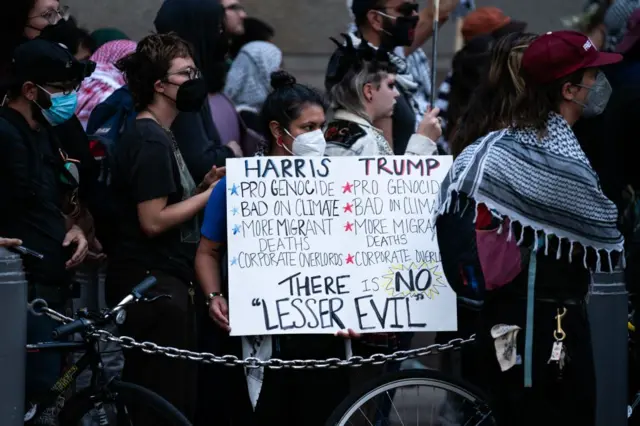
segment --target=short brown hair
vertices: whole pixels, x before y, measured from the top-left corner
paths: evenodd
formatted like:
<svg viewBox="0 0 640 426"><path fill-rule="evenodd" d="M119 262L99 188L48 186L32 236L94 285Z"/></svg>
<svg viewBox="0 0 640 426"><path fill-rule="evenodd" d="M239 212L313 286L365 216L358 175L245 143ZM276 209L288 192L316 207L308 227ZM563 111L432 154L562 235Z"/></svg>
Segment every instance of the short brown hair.
<svg viewBox="0 0 640 426"><path fill-rule="evenodd" d="M171 66L171 61L176 58L193 57L192 49L188 42L182 39L174 33L167 34L153 34L146 37L138 43L136 51L118 61L116 65L123 73L133 98L136 110L141 111L153 102L155 91L154 86L156 81L165 79Z"/></svg>

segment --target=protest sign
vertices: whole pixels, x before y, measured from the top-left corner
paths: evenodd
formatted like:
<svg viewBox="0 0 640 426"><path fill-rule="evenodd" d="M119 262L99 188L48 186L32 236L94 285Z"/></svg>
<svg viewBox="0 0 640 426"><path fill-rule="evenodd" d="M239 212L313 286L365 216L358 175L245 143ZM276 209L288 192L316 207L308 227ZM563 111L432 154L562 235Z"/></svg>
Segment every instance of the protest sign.
<svg viewBox="0 0 640 426"><path fill-rule="evenodd" d="M350 328L360 332L448 331L456 329L456 296L444 277L432 219L441 182L453 163L450 156L426 157L390 157L362 157L258 157L227 160L227 207L230 323L232 335L335 333L339 329Z"/></svg>

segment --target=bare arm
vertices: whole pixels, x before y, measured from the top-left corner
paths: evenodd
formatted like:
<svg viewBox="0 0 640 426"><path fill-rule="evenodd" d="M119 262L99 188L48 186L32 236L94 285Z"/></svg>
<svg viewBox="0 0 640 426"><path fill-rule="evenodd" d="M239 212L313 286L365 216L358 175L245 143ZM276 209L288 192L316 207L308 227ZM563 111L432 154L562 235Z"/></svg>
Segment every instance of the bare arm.
<svg viewBox="0 0 640 426"><path fill-rule="evenodd" d="M147 236L156 236L192 218L205 207L211 193L211 187L208 190L183 201L167 206L167 197L157 198L139 203L137 207L141 228Z"/></svg>
<svg viewBox="0 0 640 426"><path fill-rule="evenodd" d="M217 293L221 292L221 253L223 245L221 243L213 242L202 235L196 254L195 263L196 275L204 294Z"/></svg>
<svg viewBox="0 0 640 426"><path fill-rule="evenodd" d="M222 244L210 240L202 236L196 255L195 265L197 277L204 294L208 295L212 293L220 293L222 287L221 278L221 254ZM228 303L223 295L217 295L208 301L209 311L209 315L216 324L223 330L230 331Z"/></svg>

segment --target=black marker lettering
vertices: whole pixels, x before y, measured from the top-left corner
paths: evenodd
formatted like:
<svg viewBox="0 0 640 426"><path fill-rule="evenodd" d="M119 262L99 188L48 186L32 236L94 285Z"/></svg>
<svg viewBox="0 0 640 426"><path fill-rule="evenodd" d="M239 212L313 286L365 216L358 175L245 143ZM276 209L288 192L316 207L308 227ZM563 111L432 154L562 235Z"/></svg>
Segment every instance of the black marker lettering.
<svg viewBox="0 0 640 426"><path fill-rule="evenodd" d="M356 309L356 313L358 318L359 328L361 330L368 330L375 329L375 327L374 326L366 327L364 326L363 321L362 321L364 317L368 315L368 313L363 313L360 306L360 300L365 299L369 299L373 297L373 296L368 295L366 296L362 296L354 298L355 307Z"/></svg>

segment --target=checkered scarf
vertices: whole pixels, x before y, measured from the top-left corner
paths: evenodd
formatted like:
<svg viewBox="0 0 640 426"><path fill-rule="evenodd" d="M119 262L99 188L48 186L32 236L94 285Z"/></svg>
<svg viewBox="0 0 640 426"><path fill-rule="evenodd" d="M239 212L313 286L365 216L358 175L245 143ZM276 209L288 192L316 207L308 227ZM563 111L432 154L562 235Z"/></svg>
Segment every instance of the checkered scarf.
<svg viewBox="0 0 640 426"><path fill-rule="evenodd" d="M546 135L541 140L534 129L521 130L507 129L491 133L468 147L456 160L441 186L437 216L450 211L453 192L465 193L479 204L483 204L499 216L511 218L511 222L518 222L524 227L517 244L522 244L525 226L531 229L544 238L544 253L548 255L548 237L552 236L570 241L572 250L574 242L594 250L597 255L597 272L601 269L600 252L623 252L623 238L617 228L617 207L601 191L598 179L568 123L558 114L552 113L549 118ZM584 250L584 264L587 268L587 250ZM557 258L561 256L559 243ZM513 231L510 226L508 239ZM569 261L573 258L570 250ZM454 211L461 207L456 205Z"/></svg>
<svg viewBox="0 0 640 426"><path fill-rule="evenodd" d="M76 114L85 129L91 113L96 106L101 103L115 91L124 85L125 81L121 72L113 65L120 59L135 51L137 43L129 40L116 40L104 44L91 56L90 60L96 63L96 68L92 75L85 79L83 81L78 94L78 103L76 109Z"/></svg>

